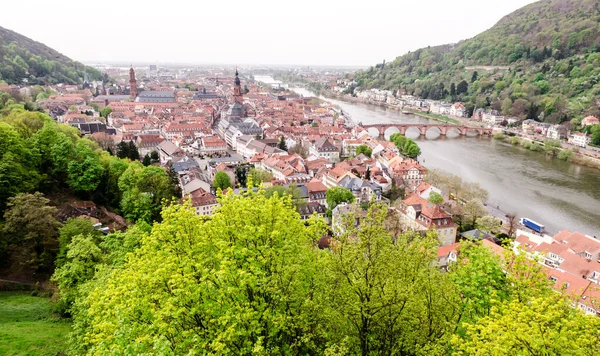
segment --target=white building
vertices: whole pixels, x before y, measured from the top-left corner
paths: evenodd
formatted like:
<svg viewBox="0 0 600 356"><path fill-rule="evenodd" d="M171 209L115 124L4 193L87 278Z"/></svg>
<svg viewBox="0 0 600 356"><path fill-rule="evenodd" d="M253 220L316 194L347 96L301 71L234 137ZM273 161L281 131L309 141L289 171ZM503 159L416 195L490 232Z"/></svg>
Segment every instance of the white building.
<svg viewBox="0 0 600 356"><path fill-rule="evenodd" d="M591 137L585 133L577 132L569 137L568 142L576 146L581 147L585 147L590 143L591 139Z"/></svg>

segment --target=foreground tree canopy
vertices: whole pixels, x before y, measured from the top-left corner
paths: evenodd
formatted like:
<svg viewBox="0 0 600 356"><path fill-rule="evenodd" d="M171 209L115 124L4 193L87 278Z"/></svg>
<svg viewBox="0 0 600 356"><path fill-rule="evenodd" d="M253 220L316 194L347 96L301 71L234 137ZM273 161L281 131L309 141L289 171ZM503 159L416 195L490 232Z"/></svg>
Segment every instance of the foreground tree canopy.
<svg viewBox="0 0 600 356"><path fill-rule="evenodd" d="M72 354L194 354L269 355L273 354L378 355L446 355L451 353L493 355L532 354L596 354L599 350L597 320L572 308L566 298L547 287L547 280L537 265L507 250L502 260L481 245L473 243L461 245L463 259L451 265L449 273L442 273L434 263L436 256L436 236L408 233L392 235L386 228L387 207L375 204L369 209L358 227L350 217L344 221L344 234L330 240L330 249L320 250L316 245L326 231L325 223L316 217L306 222L301 221L293 206L292 197L275 194L268 197L261 190L236 196L231 192L219 198L221 206L212 218L198 217L188 205L174 205L162 210L163 220L151 229L135 227L124 233L108 235L95 249L93 237L77 236L72 239L65 264L54 276L70 298L75 297ZM564 330L562 319L571 327Z"/></svg>
<svg viewBox="0 0 600 356"><path fill-rule="evenodd" d="M45 113L27 111L20 105L0 111L0 268L8 267L11 272L52 273L58 249L58 222L55 218L57 208L52 207L66 201L91 200L115 213L123 215L132 222L143 220L150 223L159 219L163 203L175 197L180 198L178 182L163 169L155 166L144 167L138 162L118 158L101 149L97 143L81 136L76 128L57 123ZM59 261L66 258L66 248L74 234L60 243Z"/></svg>

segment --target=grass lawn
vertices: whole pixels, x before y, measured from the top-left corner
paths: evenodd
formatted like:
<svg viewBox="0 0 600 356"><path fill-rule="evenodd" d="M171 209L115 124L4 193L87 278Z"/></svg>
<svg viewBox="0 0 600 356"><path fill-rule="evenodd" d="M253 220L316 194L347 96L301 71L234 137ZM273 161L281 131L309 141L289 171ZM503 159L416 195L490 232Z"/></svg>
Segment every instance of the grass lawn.
<svg viewBox="0 0 600 356"><path fill-rule="evenodd" d="M66 348L66 340L71 327L70 322L52 317L50 301L48 298L36 297L27 292L0 292L0 355L60 355Z"/></svg>

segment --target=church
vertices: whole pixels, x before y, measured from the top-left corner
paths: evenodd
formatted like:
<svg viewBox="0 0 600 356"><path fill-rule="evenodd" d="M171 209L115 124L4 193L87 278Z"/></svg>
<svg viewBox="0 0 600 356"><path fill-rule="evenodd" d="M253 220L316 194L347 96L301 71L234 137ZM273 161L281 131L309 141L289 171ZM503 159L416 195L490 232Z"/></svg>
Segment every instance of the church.
<svg viewBox="0 0 600 356"><path fill-rule="evenodd" d="M130 87L130 100L134 102L149 103L172 103L176 102L176 100L174 92L168 91L144 91L138 92L137 83L135 76L135 72L132 66L129 73L130 77L129 81Z"/></svg>
<svg viewBox="0 0 600 356"><path fill-rule="evenodd" d="M236 138L243 135L258 136L262 137L263 131L255 120L247 117L246 109L243 104L243 95L238 72L236 68L234 83L233 96L233 102L227 112L222 113L222 117L219 123L218 130L220 134L226 141L231 148L236 148Z"/></svg>

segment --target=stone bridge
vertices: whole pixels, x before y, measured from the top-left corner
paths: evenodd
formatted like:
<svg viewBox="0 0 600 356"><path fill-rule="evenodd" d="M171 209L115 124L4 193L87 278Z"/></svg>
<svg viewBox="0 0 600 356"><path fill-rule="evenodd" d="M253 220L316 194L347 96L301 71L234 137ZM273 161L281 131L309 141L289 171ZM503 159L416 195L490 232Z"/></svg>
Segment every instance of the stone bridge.
<svg viewBox="0 0 600 356"><path fill-rule="evenodd" d="M367 130L373 128L378 130L379 136L384 136L387 130L391 128L396 128L404 136L409 128L415 128L419 130L420 134L424 136L429 129L437 129L440 135L446 135L449 131L454 130L460 135L465 136L469 133L473 133L477 135L491 135L493 129L489 128L477 128L446 124L373 124L369 125L361 125L359 126Z"/></svg>

